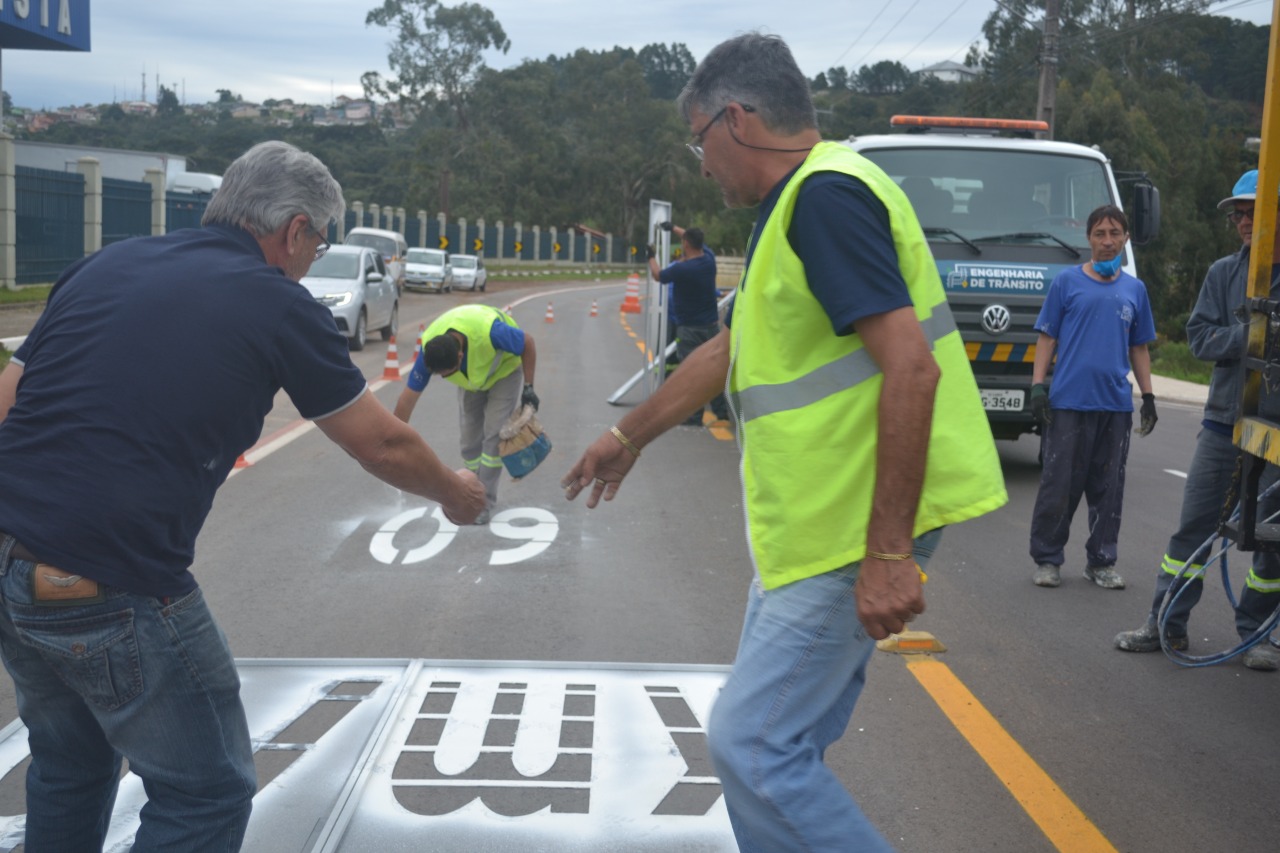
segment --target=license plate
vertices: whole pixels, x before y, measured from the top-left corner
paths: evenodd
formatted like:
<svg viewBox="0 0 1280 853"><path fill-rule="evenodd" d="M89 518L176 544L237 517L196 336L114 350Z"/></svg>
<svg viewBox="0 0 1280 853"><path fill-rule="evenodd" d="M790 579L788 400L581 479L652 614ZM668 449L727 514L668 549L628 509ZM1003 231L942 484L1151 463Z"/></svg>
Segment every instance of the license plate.
<svg viewBox="0 0 1280 853"><path fill-rule="evenodd" d="M994 411L1006 411L1019 412L1024 409L1024 392L1020 390L996 390L980 389L981 398L984 409Z"/></svg>

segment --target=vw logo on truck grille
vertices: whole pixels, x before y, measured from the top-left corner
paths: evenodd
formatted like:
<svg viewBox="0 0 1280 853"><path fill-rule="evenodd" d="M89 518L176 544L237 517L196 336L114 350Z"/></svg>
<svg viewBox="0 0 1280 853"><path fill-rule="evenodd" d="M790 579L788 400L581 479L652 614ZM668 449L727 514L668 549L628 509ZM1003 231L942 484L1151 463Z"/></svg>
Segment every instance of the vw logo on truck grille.
<svg viewBox="0 0 1280 853"><path fill-rule="evenodd" d="M982 326L989 334L1000 335L1009 330L1011 322L1011 314L1005 306L998 304L992 304L983 311L982 318Z"/></svg>

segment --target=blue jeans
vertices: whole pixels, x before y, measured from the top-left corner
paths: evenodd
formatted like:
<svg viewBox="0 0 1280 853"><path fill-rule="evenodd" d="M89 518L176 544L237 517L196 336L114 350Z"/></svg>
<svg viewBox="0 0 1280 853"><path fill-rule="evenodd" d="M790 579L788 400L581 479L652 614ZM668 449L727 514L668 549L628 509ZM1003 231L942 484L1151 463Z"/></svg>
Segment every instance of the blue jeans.
<svg viewBox="0 0 1280 853"><path fill-rule="evenodd" d="M32 760L26 779L27 808L25 849L33 851L101 851L105 839L124 757L143 784L147 797L132 851L239 851L257 787L251 741L240 697L238 674L226 640L206 606L200 589L170 603L108 587L103 602L76 606L33 605L30 581L37 564L9 556L13 538L0 536L0 651L14 683L19 713L28 730Z"/></svg>
<svg viewBox="0 0 1280 853"><path fill-rule="evenodd" d="M830 851L868 853L893 850L823 760L826 748L843 735L865 682L867 664L875 645L857 618L853 589L861 564L851 565L768 591L753 582L735 665L714 705L707 725L710 752L724 790L727 809L740 850L744 853L776 853L780 851ZM942 533L937 529L916 539L914 550L918 564L926 566Z"/></svg>

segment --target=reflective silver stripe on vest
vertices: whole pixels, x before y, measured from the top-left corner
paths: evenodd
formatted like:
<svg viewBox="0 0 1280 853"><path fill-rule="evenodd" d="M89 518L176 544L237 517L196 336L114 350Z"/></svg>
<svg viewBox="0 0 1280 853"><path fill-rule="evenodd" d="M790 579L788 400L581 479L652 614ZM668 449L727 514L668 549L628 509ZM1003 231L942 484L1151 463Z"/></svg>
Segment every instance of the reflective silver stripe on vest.
<svg viewBox="0 0 1280 853"><path fill-rule="evenodd" d="M848 390L881 372L865 346L790 382L770 385L756 385L739 391L733 395L734 406L743 422L780 412L803 408L835 394ZM931 316L920 323L931 352L939 339L958 330L948 305L944 302L935 307Z"/></svg>

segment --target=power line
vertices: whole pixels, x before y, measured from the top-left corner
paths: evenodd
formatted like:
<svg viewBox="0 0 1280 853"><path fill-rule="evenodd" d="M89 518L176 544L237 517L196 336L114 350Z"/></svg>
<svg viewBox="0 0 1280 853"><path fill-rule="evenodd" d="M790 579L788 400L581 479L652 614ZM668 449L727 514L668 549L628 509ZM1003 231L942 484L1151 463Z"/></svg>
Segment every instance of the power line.
<svg viewBox="0 0 1280 853"><path fill-rule="evenodd" d="M912 4L885 34L868 50L858 62L853 64L856 67L861 67L864 60L890 35L915 8L919 4L920 0L915 0Z"/></svg>
<svg viewBox="0 0 1280 853"><path fill-rule="evenodd" d="M919 42L908 51L898 62L905 66L906 59L930 38L939 29L965 5L967 4L968 0L961 0L961 2L946 16Z"/></svg>
<svg viewBox="0 0 1280 853"><path fill-rule="evenodd" d="M843 51L831 67L835 67L839 62L862 38L873 26L886 9L891 5L894 0L886 0L885 4L876 14L870 22L862 31L852 44Z"/></svg>

